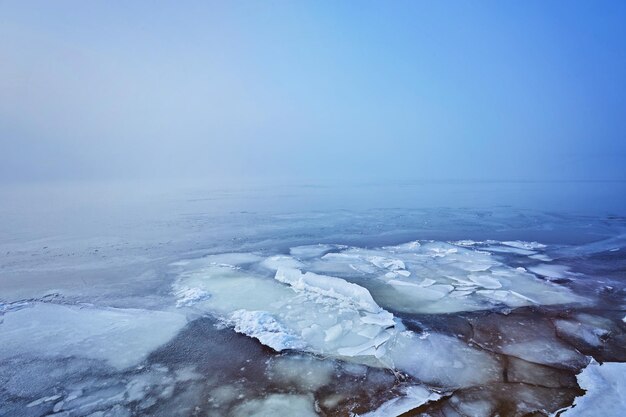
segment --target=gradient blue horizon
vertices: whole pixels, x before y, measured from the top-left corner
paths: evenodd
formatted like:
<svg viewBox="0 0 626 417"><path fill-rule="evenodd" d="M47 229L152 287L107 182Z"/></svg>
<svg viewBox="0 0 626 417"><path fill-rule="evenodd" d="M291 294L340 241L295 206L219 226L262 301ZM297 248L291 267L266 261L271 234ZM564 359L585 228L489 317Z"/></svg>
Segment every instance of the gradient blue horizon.
<svg viewBox="0 0 626 417"><path fill-rule="evenodd" d="M0 182L202 178L222 179L259 178L379 180L515 180L519 181L626 180L626 3L618 1L440 2L164 2L0 1Z"/></svg>

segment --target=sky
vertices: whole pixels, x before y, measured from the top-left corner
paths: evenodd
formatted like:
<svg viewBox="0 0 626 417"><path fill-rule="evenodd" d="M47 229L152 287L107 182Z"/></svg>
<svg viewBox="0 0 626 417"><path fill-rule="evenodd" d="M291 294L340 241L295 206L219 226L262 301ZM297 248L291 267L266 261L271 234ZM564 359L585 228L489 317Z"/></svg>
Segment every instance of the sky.
<svg viewBox="0 0 626 417"><path fill-rule="evenodd" d="M626 180L626 1L244 1L0 1L0 182L20 183L41 181L208 178L218 181L239 178L394 180L508 180L525 181Z"/></svg>

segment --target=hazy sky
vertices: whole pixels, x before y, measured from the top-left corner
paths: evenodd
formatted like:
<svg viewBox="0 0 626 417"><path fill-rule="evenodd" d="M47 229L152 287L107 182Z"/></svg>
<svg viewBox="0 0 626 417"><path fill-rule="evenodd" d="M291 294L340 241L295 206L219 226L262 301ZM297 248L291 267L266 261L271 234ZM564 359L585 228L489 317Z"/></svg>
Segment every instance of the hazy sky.
<svg viewBox="0 0 626 417"><path fill-rule="evenodd" d="M383 179L626 179L626 1L590 1L376 1L260 1L172 2L138 1L0 1L0 181L205 177L219 179L247 177Z"/></svg>

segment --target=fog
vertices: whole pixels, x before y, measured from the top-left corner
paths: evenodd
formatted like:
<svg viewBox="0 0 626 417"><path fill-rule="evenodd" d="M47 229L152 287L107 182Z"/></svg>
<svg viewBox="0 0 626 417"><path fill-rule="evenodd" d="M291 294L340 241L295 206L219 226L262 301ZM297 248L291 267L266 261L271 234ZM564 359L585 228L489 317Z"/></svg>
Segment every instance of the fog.
<svg viewBox="0 0 626 417"><path fill-rule="evenodd" d="M327 180L457 180L624 180L626 155L626 4L619 2L482 2L341 2L164 2L1 1L0 6L0 182L91 180L160 180L208 178L218 182L249 178Z"/></svg>

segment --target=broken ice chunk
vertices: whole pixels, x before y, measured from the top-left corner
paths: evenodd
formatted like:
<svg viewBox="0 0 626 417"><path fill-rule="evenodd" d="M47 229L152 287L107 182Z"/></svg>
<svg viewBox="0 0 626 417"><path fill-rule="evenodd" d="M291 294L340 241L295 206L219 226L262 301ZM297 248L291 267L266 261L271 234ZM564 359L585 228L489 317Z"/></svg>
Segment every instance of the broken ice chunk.
<svg viewBox="0 0 626 417"><path fill-rule="evenodd" d="M234 325L234 330L239 333L242 333L255 338L265 345L277 351L281 351L287 349L302 349L306 347L306 343L292 334L286 329L270 314L264 311L257 311L237 310L231 314L229 322Z"/></svg>
<svg viewBox="0 0 626 417"><path fill-rule="evenodd" d="M503 263L488 252L474 249L480 243L470 246L428 241L375 249L347 248L338 253L325 254L320 260L311 260L310 264L315 270L334 275L357 278L359 284L367 288L381 306L399 311L414 313L443 313L493 308L494 303L517 307L536 304L552 304L582 302L583 298L572 293L569 289L541 280L524 269L512 267ZM541 244L530 242L505 242L488 241L488 245L510 251L528 251L542 248ZM452 294L447 290L449 285L464 291L475 291L471 293ZM386 287L367 279L360 278L364 276L386 282ZM419 291L415 286L429 287L431 291ZM474 290L489 290L480 293Z"/></svg>
<svg viewBox="0 0 626 417"><path fill-rule="evenodd" d="M553 259L544 254L532 254L534 255L530 255L529 258L537 260L544 262L551 262Z"/></svg>
<svg viewBox="0 0 626 417"><path fill-rule="evenodd" d="M571 388L576 388L576 380L570 371L561 370L551 367L530 362L511 356L507 358L507 381L515 383L523 383L538 386L542 386L552 388L560 388L564 387Z"/></svg>
<svg viewBox="0 0 626 417"><path fill-rule="evenodd" d="M379 268L383 269L387 269L391 271L405 270L406 267L403 261L399 259L389 258L381 256L372 256L367 258L371 263Z"/></svg>
<svg viewBox="0 0 626 417"><path fill-rule="evenodd" d="M121 369L135 365L144 359L149 353L175 336L187 323L186 317L180 313L135 309L100 308L81 306L61 305L49 303L32 303L29 307L6 313L0 327L0 361L17 356L54 358L74 356L84 358L104 360L112 366Z"/></svg>
<svg viewBox="0 0 626 417"><path fill-rule="evenodd" d="M597 347L601 346L603 342L602 338L609 334L613 326L612 321L605 318L581 313L574 316L575 320L560 319L555 321L555 326L559 335L570 341L582 343L588 347Z"/></svg>
<svg viewBox="0 0 626 417"><path fill-rule="evenodd" d="M505 245L512 247L523 249L527 249L531 250L542 249L546 248L546 246L547 245L536 242L518 241L503 241L502 244Z"/></svg>
<svg viewBox="0 0 626 417"><path fill-rule="evenodd" d="M177 299L176 307L190 306L196 303L207 299L210 297L210 293L199 288L191 288L181 287L183 288L174 289L174 294Z"/></svg>
<svg viewBox="0 0 626 417"><path fill-rule="evenodd" d="M309 272L303 273L296 269L282 268L276 271L275 280L289 285L296 290L313 292L328 297L335 298L346 303L355 305L360 309L371 312L376 313L382 310L376 303L367 289L357 285L338 278L321 275Z"/></svg>
<svg viewBox="0 0 626 417"><path fill-rule="evenodd" d="M397 288L406 295L410 295L415 301L435 301L443 298L455 288L450 285L430 285L426 287L409 282L396 280L392 280L387 283Z"/></svg>
<svg viewBox="0 0 626 417"><path fill-rule="evenodd" d="M402 370L421 381L440 386L453 387L464 387L476 384L483 384L487 381L499 381L502 377L502 366L493 356L486 352L473 348L456 338L440 334L431 333L428 337L422 338L412 332L401 332L397 337L394 343L390 348L389 354L397 368Z"/></svg>
<svg viewBox="0 0 626 417"><path fill-rule="evenodd" d="M277 350L295 349L372 366L399 369L425 382L457 387L501 377L500 365L489 355L468 346L458 339L433 334L423 339L405 329L401 322L377 304L367 289L339 278L289 269L279 269L273 279L226 267L211 267L193 271L184 271L177 281L177 285L201 288L212 294L209 299L199 302L195 307L221 317L238 331L255 338ZM438 292L438 297L453 290L452 285L434 284L427 287L416 286L416 290Z"/></svg>
<svg viewBox="0 0 626 417"><path fill-rule="evenodd" d="M473 322L474 334L474 341L484 348L495 352L510 355L527 361L563 369L579 369L587 364L587 358L571 346L563 342L557 338L551 322L547 320L528 317L520 317L513 314L506 316L493 314L482 318Z"/></svg>
<svg viewBox="0 0 626 417"><path fill-rule="evenodd" d="M403 391L403 396L392 399L384 403L378 408L365 414L361 415L361 417L397 417L431 401L435 401L442 397L439 393L433 392L422 386L407 386Z"/></svg>
<svg viewBox="0 0 626 417"><path fill-rule="evenodd" d="M304 265L299 261L289 256L280 255L276 255L267 258L261 262L261 265L266 268L272 270L277 270L281 268L302 268Z"/></svg>
<svg viewBox="0 0 626 417"><path fill-rule="evenodd" d="M498 289L502 287L502 284L496 278L485 275L470 274L468 277L470 280L482 287L489 289Z"/></svg>
<svg viewBox="0 0 626 417"><path fill-rule="evenodd" d="M577 376L580 387L587 391L583 396L576 398L572 407L557 415L565 417L584 417L591 416L614 417L623 417L626 409L626 397L623 395L626 390L626 363L618 363L608 362L601 365L594 361Z"/></svg>
<svg viewBox="0 0 626 417"><path fill-rule="evenodd" d="M293 247L289 250L291 255L300 259L306 259L320 257L324 255L330 251L340 248L345 248L345 246L340 245L319 244L315 245L309 245Z"/></svg>
<svg viewBox="0 0 626 417"><path fill-rule="evenodd" d="M536 274L550 278L566 278L569 268L565 266L561 265L547 264L538 264L540 265L531 266L526 269Z"/></svg>

